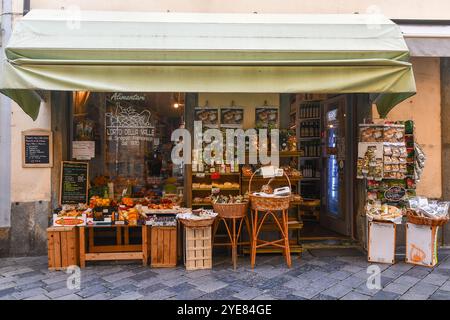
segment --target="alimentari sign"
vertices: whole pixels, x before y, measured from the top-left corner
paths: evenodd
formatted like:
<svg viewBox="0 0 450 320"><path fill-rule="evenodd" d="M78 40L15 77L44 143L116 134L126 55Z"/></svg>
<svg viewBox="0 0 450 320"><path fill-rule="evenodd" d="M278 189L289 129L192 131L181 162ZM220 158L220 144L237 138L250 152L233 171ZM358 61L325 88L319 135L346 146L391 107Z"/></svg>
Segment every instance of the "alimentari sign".
<svg viewBox="0 0 450 320"><path fill-rule="evenodd" d="M151 112L146 104L145 95L135 94L130 94L114 93L107 96L107 103L105 117L105 122L106 136L108 141L116 141L122 146L135 146L139 145L140 141L151 141L155 134L155 127Z"/></svg>

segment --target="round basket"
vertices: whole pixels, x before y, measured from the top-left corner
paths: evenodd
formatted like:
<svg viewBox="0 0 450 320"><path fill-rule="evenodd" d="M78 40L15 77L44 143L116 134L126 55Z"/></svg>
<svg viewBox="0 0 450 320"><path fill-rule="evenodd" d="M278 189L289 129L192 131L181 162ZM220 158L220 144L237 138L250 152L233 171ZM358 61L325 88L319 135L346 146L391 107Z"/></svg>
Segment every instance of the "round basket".
<svg viewBox="0 0 450 320"><path fill-rule="evenodd" d="M215 203L213 205L213 210L218 213L219 217L226 218L242 218L246 216L248 208L248 202L244 202L246 203L233 203L229 204Z"/></svg>
<svg viewBox="0 0 450 320"><path fill-rule="evenodd" d="M252 175L249 181L249 185L248 189L250 200L251 207L253 210L264 211L276 211L285 210L289 209L291 198L290 194L286 196L266 197L255 195L252 194L251 187L252 180L255 175L261 169L257 169ZM290 190L291 188L291 183L289 178L285 172L283 172L284 176L288 183Z"/></svg>
<svg viewBox="0 0 450 320"><path fill-rule="evenodd" d="M210 218L208 219L195 220L193 219L179 219L179 220L184 226L189 227L207 227L211 226L214 222L215 218Z"/></svg>
<svg viewBox="0 0 450 320"><path fill-rule="evenodd" d="M419 225L440 226L441 226L447 223L449 219L448 216L439 219L435 219L419 216L418 216L414 210L407 210L407 221L414 224Z"/></svg>

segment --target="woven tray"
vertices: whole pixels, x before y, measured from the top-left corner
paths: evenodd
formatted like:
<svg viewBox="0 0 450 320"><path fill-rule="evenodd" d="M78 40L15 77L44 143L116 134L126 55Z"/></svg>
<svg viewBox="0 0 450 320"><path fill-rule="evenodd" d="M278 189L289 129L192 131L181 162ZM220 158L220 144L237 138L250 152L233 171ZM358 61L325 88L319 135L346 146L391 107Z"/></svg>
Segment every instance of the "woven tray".
<svg viewBox="0 0 450 320"><path fill-rule="evenodd" d="M439 219L435 219L424 217L419 216L412 210L407 210L407 221L414 224L419 225L440 226L441 226L447 223L449 219L448 217L441 218Z"/></svg>
<svg viewBox="0 0 450 320"><path fill-rule="evenodd" d="M247 215L248 207L248 202L244 202L246 203L241 203L223 204L215 203L213 204L213 208L214 212L217 212L220 217L225 218L242 218Z"/></svg>
<svg viewBox="0 0 450 320"><path fill-rule="evenodd" d="M179 220L184 226L189 227L206 227L211 226L214 222L215 218L210 218L208 219L195 220L191 219L179 219Z"/></svg>
<svg viewBox="0 0 450 320"><path fill-rule="evenodd" d="M253 195L251 189L251 185L254 175L261 169L259 169L254 172L249 181L249 185L248 190L250 197L251 208L254 210L265 211L271 211L288 210L291 199L291 194L286 196L270 197L265 197L261 196ZM288 183L290 190L291 188L291 183L289 178L285 172L283 172L284 176Z"/></svg>

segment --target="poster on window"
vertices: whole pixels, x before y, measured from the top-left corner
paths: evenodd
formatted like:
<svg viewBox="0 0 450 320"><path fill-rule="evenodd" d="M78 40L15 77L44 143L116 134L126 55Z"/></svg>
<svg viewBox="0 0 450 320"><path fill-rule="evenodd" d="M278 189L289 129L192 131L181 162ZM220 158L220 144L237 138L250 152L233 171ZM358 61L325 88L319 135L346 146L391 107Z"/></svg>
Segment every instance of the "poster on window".
<svg viewBox="0 0 450 320"><path fill-rule="evenodd" d="M226 128L241 128L243 127L244 115L244 109L242 108L222 108L220 109L221 117L221 127Z"/></svg>
<svg viewBox="0 0 450 320"><path fill-rule="evenodd" d="M208 128L218 128L219 126L219 110L216 108L195 108L194 120L197 121L202 121L202 126Z"/></svg>
<svg viewBox="0 0 450 320"><path fill-rule="evenodd" d="M269 128L269 129L278 127L278 108L270 107L258 107L260 108L255 108L255 118L256 128Z"/></svg>
<svg viewBox="0 0 450 320"><path fill-rule="evenodd" d="M116 141L120 147L125 146L139 146L141 142L148 142L152 141L155 134L155 126L149 104L146 100L145 94L141 93L114 93L106 95L106 105L105 122L106 136L108 141Z"/></svg>

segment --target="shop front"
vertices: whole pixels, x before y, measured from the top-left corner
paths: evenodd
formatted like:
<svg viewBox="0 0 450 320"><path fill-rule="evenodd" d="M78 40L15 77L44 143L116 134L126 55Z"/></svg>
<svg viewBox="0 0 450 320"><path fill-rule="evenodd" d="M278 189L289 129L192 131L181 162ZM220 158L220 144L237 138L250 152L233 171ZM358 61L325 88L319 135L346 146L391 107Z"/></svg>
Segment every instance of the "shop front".
<svg viewBox="0 0 450 320"><path fill-rule="evenodd" d="M177 14L88 12L75 23L67 23L64 11L32 11L18 23L6 52L8 60L4 62L1 91L16 101L31 118L36 119L43 99L51 106L51 138L42 138L35 132L24 132L24 140L30 144L24 157L48 143L51 152L25 161L30 171L39 162L51 158L51 190L52 222L56 227L70 220L70 214L84 212L76 236L81 244L81 265L87 260L118 259L142 259L146 264L151 257L153 266L172 264L182 257L190 259L190 244L217 236L213 243L220 247L220 236L241 239L243 252L299 252L312 241L324 239L344 239L365 242L365 219L362 215L366 201L365 184L357 179L359 124L370 121L372 104L376 105L381 116L385 116L396 104L415 93L415 85L406 45L397 26L385 18L360 15L253 15ZM255 130L256 140L247 139L242 149L243 159L237 157L239 146L233 145L234 156L200 160L194 140L200 123L203 137L208 129L219 131L226 142L227 130ZM230 217L229 224L214 225L212 235L191 233L189 223L179 224L190 214L211 218L216 216L214 203L245 206L250 201L250 209L242 216ZM269 214L266 221L258 221L253 191L278 191L282 197L286 186L290 186L288 203L281 216ZM267 137L272 149L274 137L269 135L271 129L278 129L276 161L265 162L259 151ZM280 171L260 176L261 168L275 162ZM177 146L182 148L181 162L173 158ZM173 138L176 130L185 130L189 136ZM253 230L260 227L265 233L260 240ZM264 212L277 211L272 202ZM212 143L201 143L202 151ZM203 253L210 247L202 242ZM148 224L154 231L146 233ZM193 154L187 162L186 153ZM252 150L252 142L259 146ZM162 256L151 256L159 251Z"/></svg>

